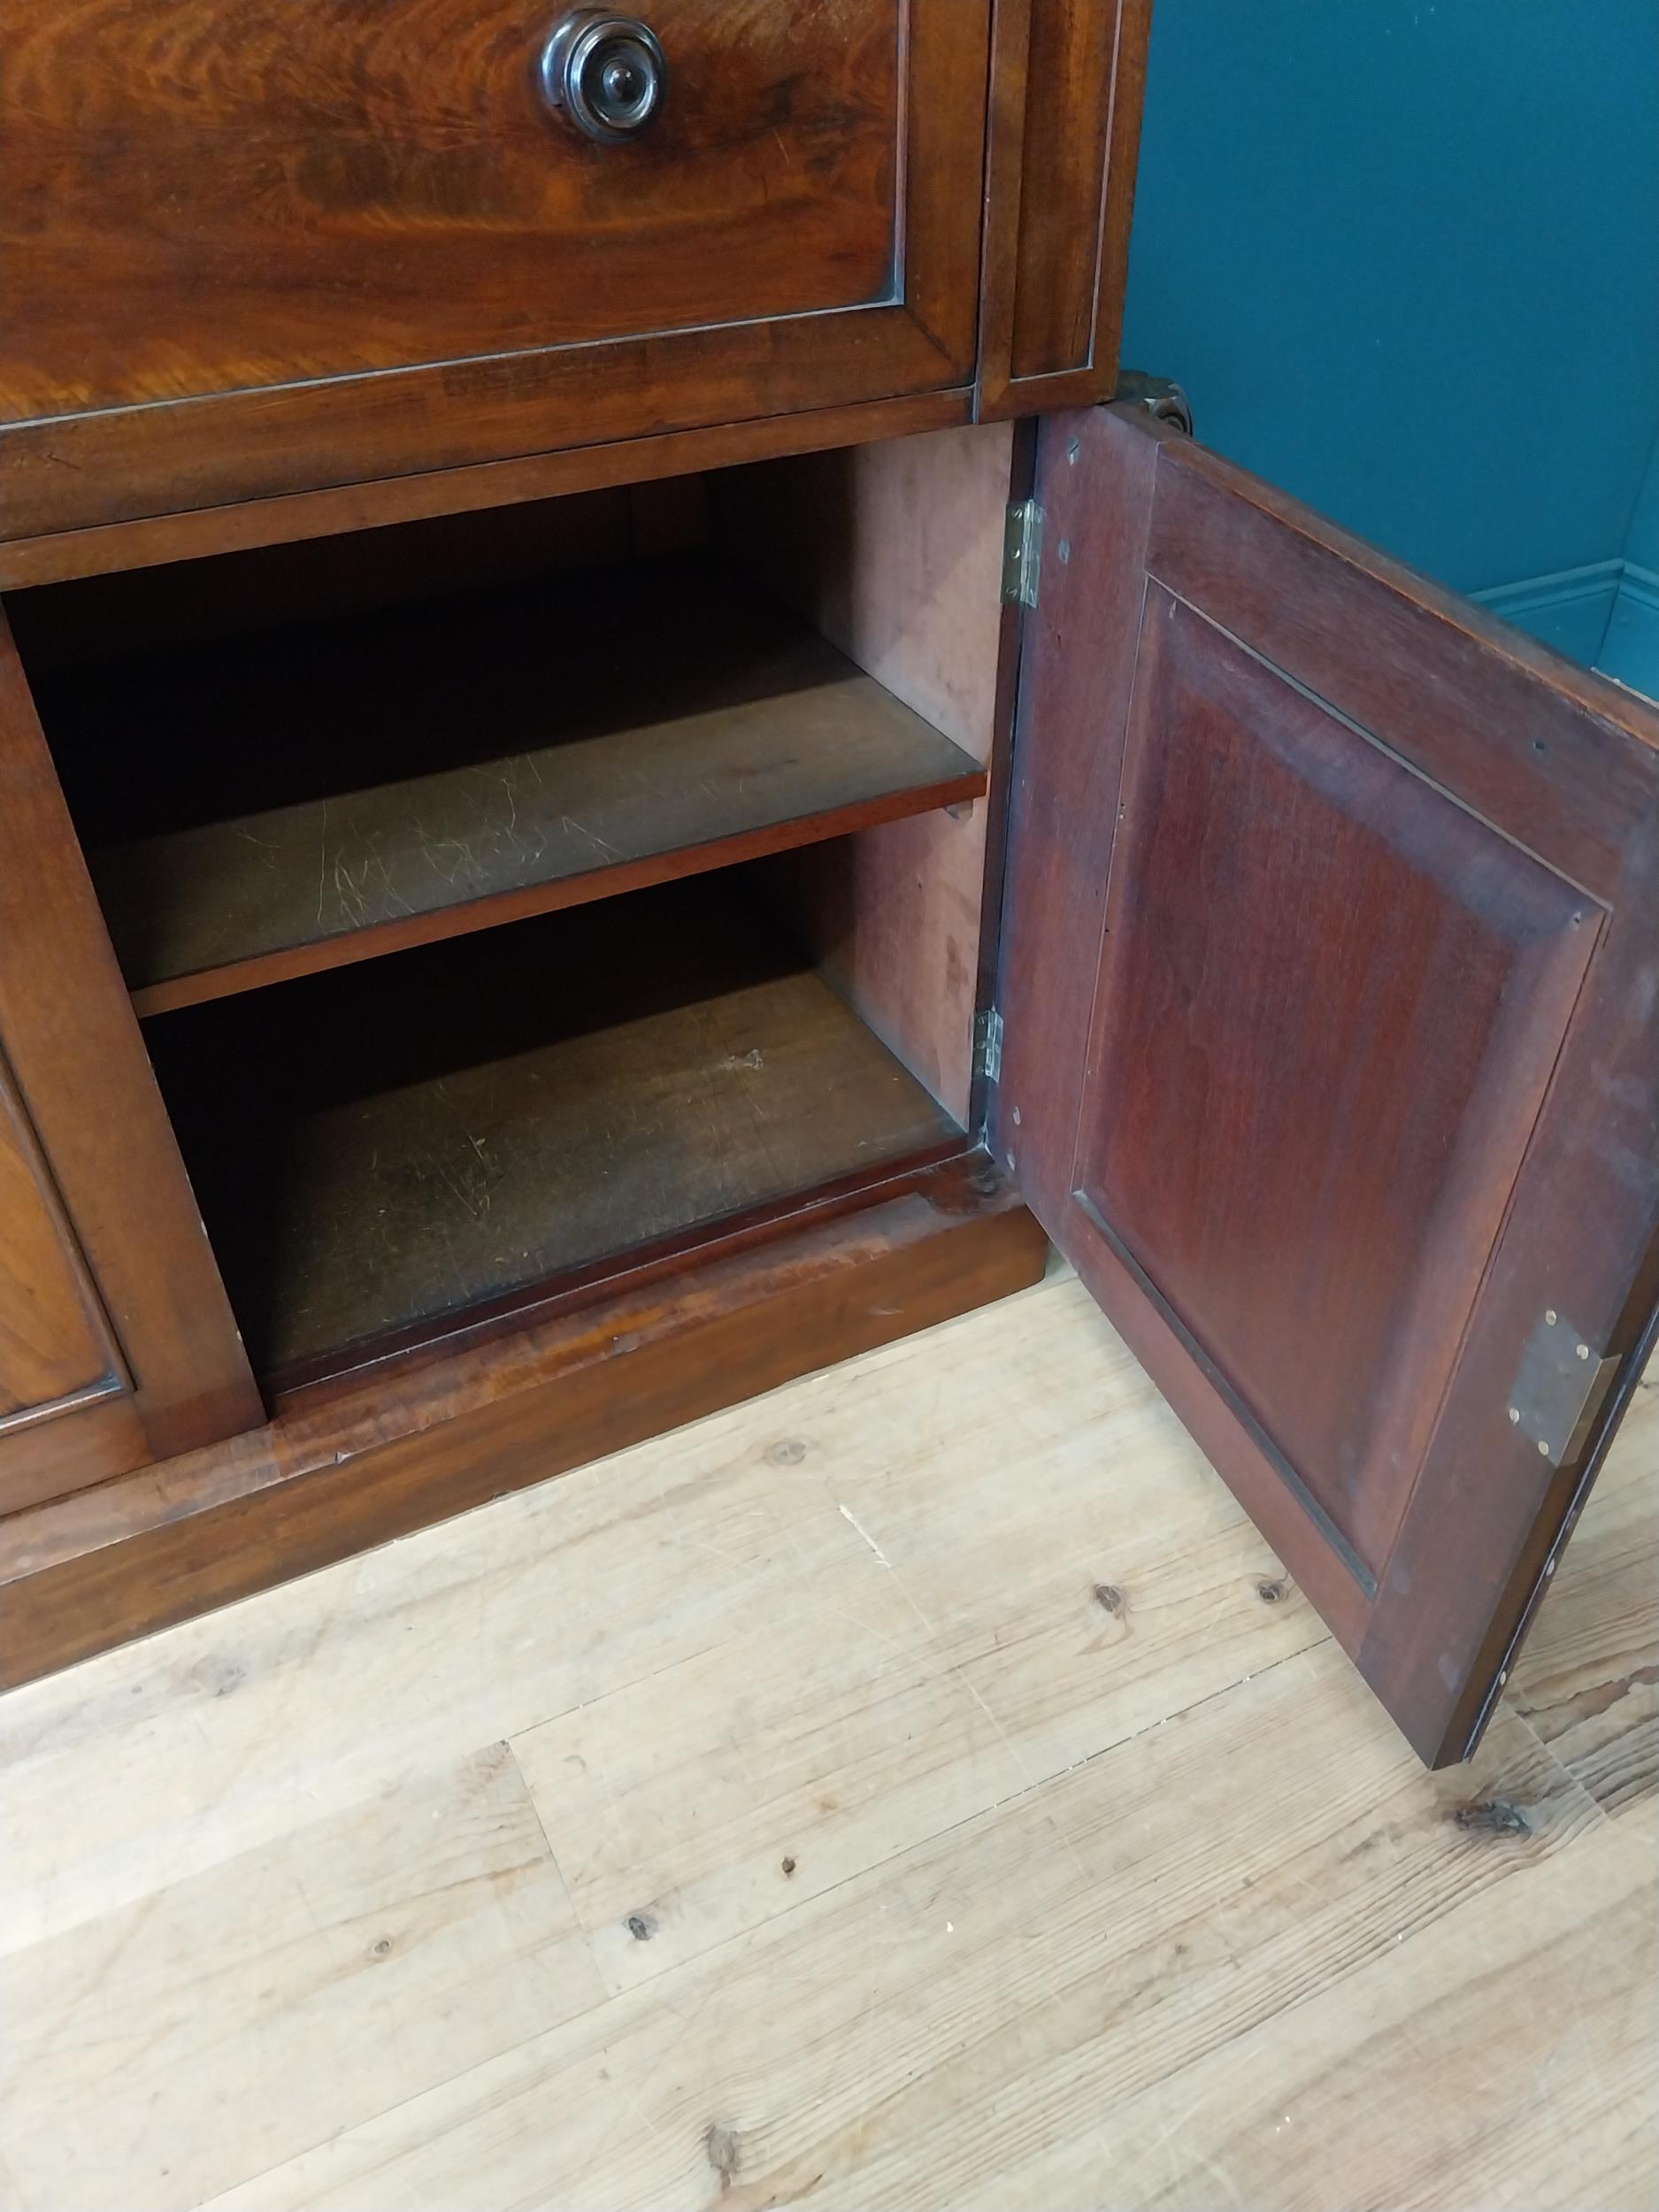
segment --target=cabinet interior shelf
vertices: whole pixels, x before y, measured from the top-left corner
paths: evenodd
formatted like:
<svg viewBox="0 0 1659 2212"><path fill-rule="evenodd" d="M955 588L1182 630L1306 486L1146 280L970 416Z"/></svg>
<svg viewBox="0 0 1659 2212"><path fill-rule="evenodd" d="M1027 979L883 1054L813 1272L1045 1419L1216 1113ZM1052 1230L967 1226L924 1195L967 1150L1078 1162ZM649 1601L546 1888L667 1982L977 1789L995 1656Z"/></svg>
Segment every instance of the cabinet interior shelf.
<svg viewBox="0 0 1659 2212"><path fill-rule="evenodd" d="M150 1015L785 849L983 795L983 767L738 572L702 552L52 671L36 688L123 972L140 1014Z"/></svg>
<svg viewBox="0 0 1659 2212"><path fill-rule="evenodd" d="M149 1025L150 1049L231 1297L257 1366L280 1386L353 1363L342 1351L394 1348L484 1310L502 1311L603 1260L641 1252L883 1170L952 1156L966 1143L962 1128L841 1001L754 895L753 871L704 877L463 940L165 1016Z"/></svg>

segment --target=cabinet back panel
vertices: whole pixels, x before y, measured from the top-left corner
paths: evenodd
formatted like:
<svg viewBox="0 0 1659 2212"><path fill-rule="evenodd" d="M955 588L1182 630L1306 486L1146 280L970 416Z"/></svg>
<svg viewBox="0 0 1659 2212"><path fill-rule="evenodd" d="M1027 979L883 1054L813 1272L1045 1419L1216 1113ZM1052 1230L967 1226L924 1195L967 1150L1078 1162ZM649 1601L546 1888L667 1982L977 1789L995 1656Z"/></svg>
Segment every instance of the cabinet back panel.
<svg viewBox="0 0 1659 2212"><path fill-rule="evenodd" d="M5 596L14 637L30 673L229 634L250 636L291 623L440 597L459 590L517 580L688 549L703 539L703 479L696 476L621 487L248 549L14 591ZM549 581L549 609L556 605L558 586Z"/></svg>

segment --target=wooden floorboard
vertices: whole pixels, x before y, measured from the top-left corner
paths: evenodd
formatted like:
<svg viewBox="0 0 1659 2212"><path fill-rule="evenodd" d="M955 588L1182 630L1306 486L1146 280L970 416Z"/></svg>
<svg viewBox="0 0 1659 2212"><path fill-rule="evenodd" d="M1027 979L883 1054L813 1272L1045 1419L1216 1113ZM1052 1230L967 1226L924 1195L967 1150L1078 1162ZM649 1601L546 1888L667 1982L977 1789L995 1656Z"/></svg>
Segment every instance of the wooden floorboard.
<svg viewBox="0 0 1659 2212"><path fill-rule="evenodd" d="M0 2111L0 2204L14 2212L211 2205L216 2212L507 2212L507 2207L1446 2207L1651 2208L1659 2199L1652 1605L1640 1602L1656 1486L1651 1392L1637 1404L1477 1761L1426 1776L1075 1282L1065 1278L667 1438L0 1699L0 1915L10 2064Z"/></svg>
<svg viewBox="0 0 1659 2212"><path fill-rule="evenodd" d="M1616 1448L1593 1494L1593 1503L1571 1540L1557 1582L1540 1612L1509 1686L1509 1698L1557 1757L1610 1812L1620 1813L1652 1799L1659 1786L1659 1515L1655 1510L1655 1471L1659 1470L1659 1364L1655 1364L1632 1397Z"/></svg>

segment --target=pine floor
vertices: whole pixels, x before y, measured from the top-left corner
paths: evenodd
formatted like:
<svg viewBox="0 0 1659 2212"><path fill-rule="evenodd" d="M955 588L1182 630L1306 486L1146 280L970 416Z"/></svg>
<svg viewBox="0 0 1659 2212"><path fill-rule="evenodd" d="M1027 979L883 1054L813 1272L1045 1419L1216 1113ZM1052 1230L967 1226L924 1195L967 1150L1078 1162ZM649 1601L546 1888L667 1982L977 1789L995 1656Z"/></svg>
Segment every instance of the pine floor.
<svg viewBox="0 0 1659 2212"><path fill-rule="evenodd" d="M1645 1386L1478 1762L1425 1777L1073 1279L1062 1278L996 1308L0 1701L1 2203L10 2212L506 2212L506 2208L1627 2208L1659 2201L1659 1983L1655 1942L1659 1391Z"/></svg>

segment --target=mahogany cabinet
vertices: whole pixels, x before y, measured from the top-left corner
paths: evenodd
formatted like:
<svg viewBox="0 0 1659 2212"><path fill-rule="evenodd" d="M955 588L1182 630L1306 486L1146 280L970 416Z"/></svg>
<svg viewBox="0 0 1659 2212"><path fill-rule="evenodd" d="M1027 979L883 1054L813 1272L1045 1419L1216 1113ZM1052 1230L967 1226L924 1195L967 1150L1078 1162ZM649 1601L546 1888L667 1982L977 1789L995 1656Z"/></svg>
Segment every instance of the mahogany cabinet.
<svg viewBox="0 0 1659 2212"><path fill-rule="evenodd" d="M1034 1280L1054 1238L1426 1760L1472 1745L1640 1369L1659 1304L1659 718L1228 466L1115 386L1146 20L1144 0L659 0L648 19L488 0L0 0L0 1641L12 1681L449 1514Z"/></svg>

